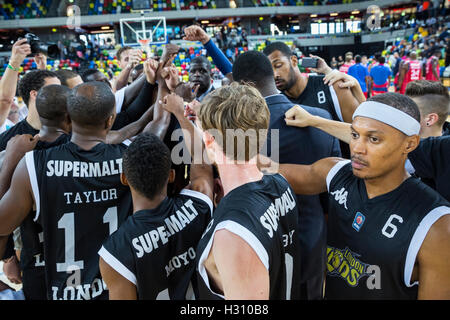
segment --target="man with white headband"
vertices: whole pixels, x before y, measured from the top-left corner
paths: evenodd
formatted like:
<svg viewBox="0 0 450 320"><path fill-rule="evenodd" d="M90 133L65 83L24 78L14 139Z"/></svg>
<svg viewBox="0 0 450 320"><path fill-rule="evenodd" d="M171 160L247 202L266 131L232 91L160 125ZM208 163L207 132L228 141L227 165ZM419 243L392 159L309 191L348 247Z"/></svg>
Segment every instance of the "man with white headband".
<svg viewBox="0 0 450 320"><path fill-rule="evenodd" d="M418 180L409 176L405 168L405 162L408 156L419 144L420 114L416 104L408 97L394 93L386 93L370 98L356 109L352 119L350 144L351 160L328 158L320 160L309 166L285 164L279 165L279 172L286 178L297 194L315 194L328 190L330 203L327 242L327 275L325 293L326 299L450 299L450 204L436 192ZM300 121L295 109L286 114L286 123Z"/></svg>

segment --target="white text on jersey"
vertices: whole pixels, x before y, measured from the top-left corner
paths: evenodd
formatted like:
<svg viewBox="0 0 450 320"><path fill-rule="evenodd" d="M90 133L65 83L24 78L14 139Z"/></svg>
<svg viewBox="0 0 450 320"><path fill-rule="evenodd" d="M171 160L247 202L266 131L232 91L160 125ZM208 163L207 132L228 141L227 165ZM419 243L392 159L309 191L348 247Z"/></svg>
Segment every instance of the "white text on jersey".
<svg viewBox="0 0 450 320"><path fill-rule="evenodd" d="M144 253L149 253L158 248L159 246L159 241L163 245L168 242L168 238L183 229L198 216L198 211L194 208L192 200L187 200L176 213L165 219L165 226L161 226L144 234L132 239L132 244L136 251L136 256L139 258L143 257Z"/></svg>
<svg viewBox="0 0 450 320"><path fill-rule="evenodd" d="M77 161L55 160L49 160L47 163L47 170L46 175L49 177L55 176L60 177L78 177L83 178L100 177L116 175L122 173L122 158L118 159L99 162L85 162Z"/></svg>
<svg viewBox="0 0 450 320"><path fill-rule="evenodd" d="M264 227L268 230L268 234L271 239L273 237L273 233L277 231L278 226L278 222L280 218L280 216L284 216L288 213L292 211L296 206L296 202L289 188L280 198L275 199L275 201L271 203L270 207L266 211L260 218L260 221Z"/></svg>

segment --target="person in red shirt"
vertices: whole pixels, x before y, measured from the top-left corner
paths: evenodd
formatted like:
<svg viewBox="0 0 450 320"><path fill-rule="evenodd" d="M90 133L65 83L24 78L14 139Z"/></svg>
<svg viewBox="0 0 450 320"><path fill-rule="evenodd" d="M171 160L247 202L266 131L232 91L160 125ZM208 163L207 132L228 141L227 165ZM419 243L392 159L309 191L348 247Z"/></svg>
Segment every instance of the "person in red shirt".
<svg viewBox="0 0 450 320"><path fill-rule="evenodd" d="M441 57L441 53L440 49L436 49L431 57L427 59L426 66L426 74L425 79L427 80L436 81L440 81L440 78L439 73L440 75L439 66L439 60Z"/></svg>
<svg viewBox="0 0 450 320"><path fill-rule="evenodd" d="M411 51L409 55L409 59L405 60L400 66L399 78L398 79L397 89L401 95L405 93L406 86L409 82L422 79L422 67L421 62L417 59L417 55L415 51Z"/></svg>
<svg viewBox="0 0 450 320"><path fill-rule="evenodd" d="M352 60L353 60L353 56L352 55L347 53L345 57L345 62L339 69L339 71L344 73L348 74L348 69L353 65Z"/></svg>

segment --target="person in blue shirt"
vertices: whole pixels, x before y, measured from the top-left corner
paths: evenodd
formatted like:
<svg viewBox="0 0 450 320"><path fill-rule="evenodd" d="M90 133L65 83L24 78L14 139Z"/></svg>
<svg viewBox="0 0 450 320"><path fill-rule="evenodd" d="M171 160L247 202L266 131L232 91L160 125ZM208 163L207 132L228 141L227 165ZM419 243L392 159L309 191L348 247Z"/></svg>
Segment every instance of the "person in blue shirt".
<svg viewBox="0 0 450 320"><path fill-rule="evenodd" d="M352 76L357 79L366 98L368 97L369 79L369 73L367 67L361 64L362 58L360 55L356 55L355 58L355 64L348 68L348 74Z"/></svg>
<svg viewBox="0 0 450 320"><path fill-rule="evenodd" d="M372 96L379 94L388 92L388 89L392 74L391 70L385 63L385 57L381 55L378 59L378 64L372 67L370 72L370 76L372 80Z"/></svg>

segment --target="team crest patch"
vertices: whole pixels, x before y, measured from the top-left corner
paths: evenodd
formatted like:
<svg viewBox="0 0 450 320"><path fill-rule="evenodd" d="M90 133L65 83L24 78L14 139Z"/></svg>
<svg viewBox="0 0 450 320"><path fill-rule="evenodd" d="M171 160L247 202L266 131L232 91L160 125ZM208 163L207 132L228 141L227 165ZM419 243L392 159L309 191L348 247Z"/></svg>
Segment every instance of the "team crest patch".
<svg viewBox="0 0 450 320"><path fill-rule="evenodd" d="M361 212L357 212L353 221L352 225L355 230L359 232L360 229L364 223L365 219L365 217Z"/></svg>
<svg viewBox="0 0 450 320"><path fill-rule="evenodd" d="M357 286L361 278L368 275L367 268L370 265L361 261L358 254L349 250L349 248L341 249L335 248L328 246L327 249L327 265L328 275L342 278L349 286L353 287Z"/></svg>

